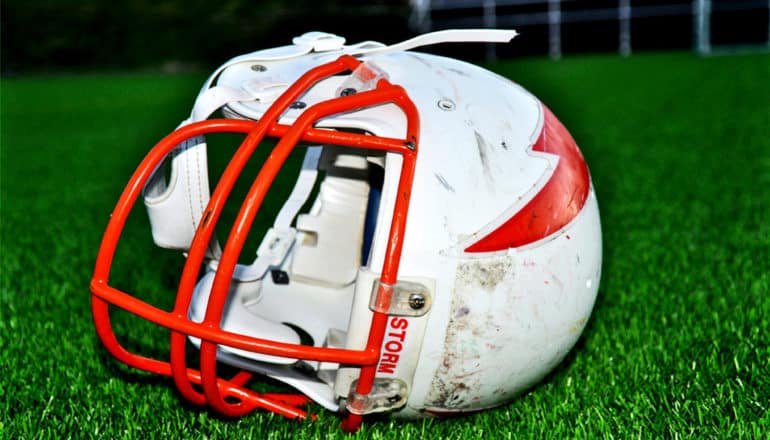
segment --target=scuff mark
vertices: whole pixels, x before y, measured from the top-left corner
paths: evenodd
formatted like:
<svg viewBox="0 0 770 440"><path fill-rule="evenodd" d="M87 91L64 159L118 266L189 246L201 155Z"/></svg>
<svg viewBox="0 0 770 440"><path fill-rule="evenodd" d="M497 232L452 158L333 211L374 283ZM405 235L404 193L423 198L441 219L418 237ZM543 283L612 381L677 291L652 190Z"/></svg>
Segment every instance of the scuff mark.
<svg viewBox="0 0 770 440"><path fill-rule="evenodd" d="M479 156L485 177L489 180L491 179L491 165L489 162L489 158L490 146L484 138L478 131L474 130L477 146Z"/></svg>
<svg viewBox="0 0 770 440"><path fill-rule="evenodd" d="M581 318L572 324L569 328L569 332L572 334L577 334L581 332L584 327L587 320L586 318Z"/></svg>
<svg viewBox="0 0 770 440"><path fill-rule="evenodd" d="M441 382L437 383L434 378L432 394L429 406L445 409L460 409L467 408L466 396L470 387L462 381Z"/></svg>
<svg viewBox="0 0 770 440"><path fill-rule="evenodd" d="M466 77L470 77L470 74L466 72L459 69L453 68L447 68L446 70L454 73L460 76Z"/></svg>
<svg viewBox="0 0 770 440"><path fill-rule="evenodd" d="M432 69L434 68L432 64L428 60L413 53L406 52L407 55L429 68Z"/></svg>
<svg viewBox="0 0 770 440"><path fill-rule="evenodd" d="M457 283L467 286L474 287L479 287L487 291L491 292L505 279L513 276L513 264L511 260L507 258L502 258L498 259L470 260L458 264L456 276L457 278Z"/></svg>
<svg viewBox="0 0 770 440"><path fill-rule="evenodd" d="M564 291L564 284L559 277L558 278L555 274L551 274L551 278L557 286L557 287L560 291Z"/></svg>
<svg viewBox="0 0 770 440"><path fill-rule="evenodd" d="M415 59L422 64L433 71L433 73L445 80L448 85L452 88L453 93L452 95L454 100L457 101L457 98L460 94L457 85L454 81L450 80L445 74L445 69L437 68L430 62L426 59L415 54L406 52L408 55Z"/></svg>
<svg viewBox="0 0 770 440"><path fill-rule="evenodd" d="M435 172L435 176L441 185L447 190L453 193L455 193L455 189L451 186L441 174Z"/></svg>
<svg viewBox="0 0 770 440"><path fill-rule="evenodd" d="M446 410L467 410L476 408L483 404L484 398L477 393L485 376L482 360L487 352L503 350L505 348L492 339L502 330L500 320L494 316L498 310L491 309L493 302L480 301L484 304L481 308L472 299L473 295L489 295L493 297L499 294L500 285L513 280L515 264L510 257L493 257L490 258L467 260L458 264L455 275L456 279L456 289L466 292L466 296L457 294L453 298L450 311L450 319L443 345L443 353L440 365L434 374L426 401L426 406Z"/></svg>

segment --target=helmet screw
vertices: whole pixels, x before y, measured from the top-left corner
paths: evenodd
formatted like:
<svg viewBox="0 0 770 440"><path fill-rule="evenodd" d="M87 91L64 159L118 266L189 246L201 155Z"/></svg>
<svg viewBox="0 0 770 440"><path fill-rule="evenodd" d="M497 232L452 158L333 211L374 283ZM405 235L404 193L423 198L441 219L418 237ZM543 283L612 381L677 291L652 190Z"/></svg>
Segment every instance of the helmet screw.
<svg viewBox="0 0 770 440"><path fill-rule="evenodd" d="M267 67L263 65L259 64L255 64L251 66L251 70L255 71L256 72L263 72L267 70Z"/></svg>
<svg viewBox="0 0 770 440"><path fill-rule="evenodd" d="M301 101L294 101L289 107L289 108L294 109L302 109L306 107L307 105L305 102Z"/></svg>
<svg viewBox="0 0 770 440"><path fill-rule="evenodd" d="M437 104L440 109L446 111L451 111L455 109L455 103L451 100L446 98L442 98L444 99L439 100Z"/></svg>
<svg viewBox="0 0 770 440"><path fill-rule="evenodd" d="M417 310L422 309L425 305L425 298L422 294L416 293L413 294L409 296L409 305L412 309Z"/></svg>
<svg viewBox="0 0 770 440"><path fill-rule="evenodd" d="M354 88L345 88L340 92L340 96L348 96L357 93L357 90Z"/></svg>

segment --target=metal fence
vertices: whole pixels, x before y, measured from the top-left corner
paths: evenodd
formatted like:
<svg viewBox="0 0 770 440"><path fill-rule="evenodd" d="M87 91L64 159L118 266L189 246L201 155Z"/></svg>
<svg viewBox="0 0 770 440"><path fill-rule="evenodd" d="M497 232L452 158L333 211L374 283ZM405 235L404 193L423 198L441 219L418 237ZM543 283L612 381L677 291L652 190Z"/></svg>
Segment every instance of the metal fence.
<svg viewBox="0 0 770 440"><path fill-rule="evenodd" d="M734 0L728 1L694 0L687 2L672 0L670 4L660 3L648 4L626 0L617 0L613 6L606 6L612 2L600 2L605 6L562 9L562 5L573 6L586 4L575 0L410 0L412 11L410 25L417 30L424 31L454 27L514 28L518 26L547 25L549 54L554 58L562 56L562 25L566 23L586 23L613 20L618 20L618 52L624 55L632 53L632 24L635 19L654 17L692 16L693 46L698 53L709 54L716 50L732 50L732 46L716 46L712 44L711 29L712 18L717 14L739 11L754 11L767 16L767 41L750 45L752 49L770 50L770 0ZM460 16L449 18L435 18L435 12L458 11ZM494 45L488 45L487 58L495 58ZM539 11L532 11L533 7L542 6ZM501 14L500 7L506 7L506 12ZM522 12L514 11L521 6Z"/></svg>

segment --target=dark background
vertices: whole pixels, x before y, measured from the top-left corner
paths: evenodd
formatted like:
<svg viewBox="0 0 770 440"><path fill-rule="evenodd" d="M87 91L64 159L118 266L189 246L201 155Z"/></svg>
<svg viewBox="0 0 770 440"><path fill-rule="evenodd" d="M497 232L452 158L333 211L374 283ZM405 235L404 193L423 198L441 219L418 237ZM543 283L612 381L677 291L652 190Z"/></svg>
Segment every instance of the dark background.
<svg viewBox="0 0 770 440"><path fill-rule="evenodd" d="M2 28L0 62L4 74L32 71L146 68L173 70L195 67L211 67L236 54L290 43L292 37L310 30L321 30L345 36L349 43L370 39L391 43L403 40L419 32L408 24L412 6L406 1L300 0L296 1L194 0L80 0L4 0L1 5ZM715 0L711 24L713 45L768 45L768 9L761 1L749 2L760 6L734 10L739 3L745 6L746 0ZM633 18L632 23L632 44L634 52L652 50L689 49L693 47L693 16L687 12L670 16ZM618 51L618 20L595 20L581 23L564 23L562 27L562 49L565 54ZM515 44L498 46L499 57L541 55L548 53L548 25L542 24L513 26L522 34ZM434 29L445 27L454 20L477 21L480 28L482 12L480 7L433 12ZM562 3L562 11L570 11L617 7L617 0L578 0ZM547 4L497 6L498 15L547 11ZM463 54L464 45L426 50L469 58L484 56L475 44L473 54ZM633 0L632 6L692 4L685 0Z"/></svg>

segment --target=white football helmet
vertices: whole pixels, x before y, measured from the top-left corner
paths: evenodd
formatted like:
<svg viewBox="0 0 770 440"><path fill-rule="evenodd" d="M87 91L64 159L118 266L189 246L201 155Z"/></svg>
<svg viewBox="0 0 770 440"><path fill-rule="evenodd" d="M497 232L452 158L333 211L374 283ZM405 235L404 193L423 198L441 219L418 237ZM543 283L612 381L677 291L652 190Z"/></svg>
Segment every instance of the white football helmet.
<svg viewBox="0 0 770 440"><path fill-rule="evenodd" d="M460 30L431 33L390 47L372 41L349 46L341 36L312 32L293 39L293 45L259 51L235 58L218 69L203 86L189 119L151 150L129 182L111 218L101 246L91 287L96 330L110 353L131 366L172 377L185 398L233 417L261 407L296 419L307 416L301 406L311 399L329 410L344 412L344 428L356 430L364 415L383 411L402 418L453 415L500 406L537 383L563 359L580 335L590 315L599 284L602 250L599 211L586 164L569 132L537 98L506 78L465 62L408 50L421 45L455 41L509 42L516 32L495 30ZM143 195L156 245L187 253L174 310L165 312L107 284L113 256L127 216L138 196ZM299 145L307 152L296 183L250 264L238 264L245 239L269 187L288 154ZM111 304L170 329L170 360L157 360L129 352L117 341L107 313ZM213 232L232 187L256 147L266 136L279 139L256 177L223 247ZM246 137L210 194L205 133L240 132ZM301 394L259 394L246 385L255 372L296 387ZM200 366L186 365L187 343L200 348ZM217 361L243 370L230 379L218 377ZM164 176L165 160L171 160L170 176ZM207 119L219 109L224 119ZM312 209L299 213L312 196Z"/></svg>

